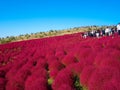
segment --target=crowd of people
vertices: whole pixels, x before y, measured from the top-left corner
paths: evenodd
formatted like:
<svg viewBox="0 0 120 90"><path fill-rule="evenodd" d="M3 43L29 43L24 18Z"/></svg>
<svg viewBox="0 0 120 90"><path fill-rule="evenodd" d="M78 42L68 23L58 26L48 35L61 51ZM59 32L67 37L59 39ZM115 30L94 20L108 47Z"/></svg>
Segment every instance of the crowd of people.
<svg viewBox="0 0 120 90"><path fill-rule="evenodd" d="M92 37L97 37L98 38L104 36L110 36L116 34L114 33L118 33L119 36L120 34L120 23L118 23L118 25L114 27L110 28L111 27L106 27L105 29L101 29L88 31L83 33L82 36L83 38Z"/></svg>

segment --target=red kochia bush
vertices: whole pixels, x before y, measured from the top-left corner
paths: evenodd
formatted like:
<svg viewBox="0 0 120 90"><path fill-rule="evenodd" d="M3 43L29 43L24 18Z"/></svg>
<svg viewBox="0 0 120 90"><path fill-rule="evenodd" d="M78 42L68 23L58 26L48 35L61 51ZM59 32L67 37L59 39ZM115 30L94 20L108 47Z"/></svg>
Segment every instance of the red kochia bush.
<svg viewBox="0 0 120 90"><path fill-rule="evenodd" d="M98 67L101 63L103 61L107 58L108 58L109 55L110 57L110 52L109 54L108 50L103 50L103 52L98 52L95 58L94 65Z"/></svg>
<svg viewBox="0 0 120 90"><path fill-rule="evenodd" d="M43 68L39 69L41 68L37 69L34 69L34 71L32 71L32 78L33 76L39 78L40 77L47 78L47 73L46 69Z"/></svg>
<svg viewBox="0 0 120 90"><path fill-rule="evenodd" d="M80 75L83 69L87 66L91 65L92 67L94 59L88 59L90 58L86 59L82 59L77 63L73 63L70 65L69 66L75 75L76 74L78 77Z"/></svg>
<svg viewBox="0 0 120 90"><path fill-rule="evenodd" d="M74 63L69 65L69 66L66 67L70 69L71 69L71 70L73 74L78 76L79 78L81 71L82 73L82 71L84 67L84 65L80 62L76 63Z"/></svg>
<svg viewBox="0 0 120 90"><path fill-rule="evenodd" d="M59 61L58 60L51 62L49 65L49 69L50 71L54 69L62 70L60 69L64 68L64 65Z"/></svg>
<svg viewBox="0 0 120 90"><path fill-rule="evenodd" d="M47 63L45 59L40 59L37 61L32 62L33 66L32 70L30 71L34 70L33 71L36 69L46 68L47 67Z"/></svg>
<svg viewBox="0 0 120 90"><path fill-rule="evenodd" d="M38 78L32 77L34 78L29 78L26 82L25 86L25 90L48 90L47 81L46 79L41 77L42 78Z"/></svg>
<svg viewBox="0 0 120 90"><path fill-rule="evenodd" d="M6 77L8 80L14 77L14 76L17 72L19 69L14 66L12 66L12 68L7 72Z"/></svg>
<svg viewBox="0 0 120 90"><path fill-rule="evenodd" d="M113 83L109 81L109 82L104 83L104 84L101 88L101 90L120 90L116 87L115 87Z"/></svg>
<svg viewBox="0 0 120 90"><path fill-rule="evenodd" d="M50 78L56 79L55 78L59 72L60 70L64 68L64 66L60 61L56 60L52 62L49 64L49 74Z"/></svg>
<svg viewBox="0 0 120 90"><path fill-rule="evenodd" d="M55 78L59 72L59 70L58 69L54 69L50 71L49 74L50 78L55 79Z"/></svg>
<svg viewBox="0 0 120 90"><path fill-rule="evenodd" d="M56 56L54 55L55 53L55 51L51 49L46 49L46 57L45 55L46 59L47 59L52 56Z"/></svg>
<svg viewBox="0 0 120 90"><path fill-rule="evenodd" d="M80 61L81 59L85 59L92 53L89 53L93 50L88 46L89 47L84 46L80 46L80 48L77 44L76 46L77 48L74 49L75 53L74 53L76 58Z"/></svg>
<svg viewBox="0 0 120 90"><path fill-rule="evenodd" d="M45 69L41 68L42 69L38 69L32 72L32 75L28 77L25 83L25 90L47 90L47 71Z"/></svg>
<svg viewBox="0 0 120 90"><path fill-rule="evenodd" d="M87 87L88 86L88 82L91 77L91 74L94 72L95 68L94 66L90 65L88 66L86 66L83 70L80 75L80 82L82 86Z"/></svg>
<svg viewBox="0 0 120 90"><path fill-rule="evenodd" d="M6 73L4 70L0 70L0 77L4 78Z"/></svg>
<svg viewBox="0 0 120 90"><path fill-rule="evenodd" d="M8 63L10 64L7 64L3 66L0 67L0 72L3 71L4 71L4 74L6 74L12 67L12 63ZM6 76L4 76L4 77L5 77Z"/></svg>
<svg viewBox="0 0 120 90"><path fill-rule="evenodd" d="M52 85L52 89L54 90L58 90L61 86L63 84L69 85L71 88L73 85L73 77L72 72L68 69L62 69L58 74L55 79Z"/></svg>
<svg viewBox="0 0 120 90"><path fill-rule="evenodd" d="M14 76L15 77L9 78L9 79L6 86L6 90L9 90L11 87L11 90L23 90L24 88L25 81L30 74L31 76L31 73L29 69L25 68L20 68L22 69L18 71Z"/></svg>
<svg viewBox="0 0 120 90"><path fill-rule="evenodd" d="M18 66L16 65L12 67L9 71L8 73L7 71L6 78L9 79L14 78L16 75L17 77L21 75L22 76L23 75L27 76L28 74L26 73L30 73L30 69L32 68L32 63L31 65L28 61L28 63L23 65L24 66L20 68L19 64ZM21 78L22 78L22 77L21 76Z"/></svg>
<svg viewBox="0 0 120 90"><path fill-rule="evenodd" d="M63 58L62 63L66 66L67 66L74 63L78 62L78 60L74 57L72 53L71 53L67 55Z"/></svg>
<svg viewBox="0 0 120 90"><path fill-rule="evenodd" d="M62 84L57 90L76 90L76 89L66 84Z"/></svg>
<svg viewBox="0 0 120 90"><path fill-rule="evenodd" d="M120 60L119 62L120 54L119 56L120 51L113 49L106 49L108 50L104 50L103 52L97 54L96 58L95 59L95 63L94 61L95 66L99 67L110 66L108 67L113 67L117 69L119 69L120 72Z"/></svg>
<svg viewBox="0 0 120 90"><path fill-rule="evenodd" d="M5 90L6 80L4 78L0 78L0 90Z"/></svg>
<svg viewBox="0 0 120 90"><path fill-rule="evenodd" d="M24 83L17 82L16 79L12 78L11 80L10 78L6 85L6 89L4 90L11 90L9 89L14 90L24 90Z"/></svg>
<svg viewBox="0 0 120 90"><path fill-rule="evenodd" d="M116 87L117 90L120 90L120 79L118 78L117 79L113 78L112 78L111 82L114 87ZM119 73L119 77L118 75L119 78L120 74ZM110 81L109 80L109 82L110 82Z"/></svg>
<svg viewBox="0 0 120 90"><path fill-rule="evenodd" d="M101 87L103 87L104 83L108 82L112 79L116 79L114 80L118 79L119 74L120 76L119 70L114 69L116 68L109 67L105 67L103 68L99 68L95 70L96 71L92 73L91 77L88 82L88 89L91 90L102 90Z"/></svg>
<svg viewBox="0 0 120 90"><path fill-rule="evenodd" d="M65 52L63 51L59 51L57 52L56 52L55 56L61 61L65 56Z"/></svg>
<svg viewBox="0 0 120 90"><path fill-rule="evenodd" d="M57 60L57 57L56 57L52 55L52 56L47 57L46 60L48 61L45 61L49 64L53 63L52 62Z"/></svg>
<svg viewBox="0 0 120 90"><path fill-rule="evenodd" d="M99 66L99 67L110 66L108 67L113 67L119 70L120 72L120 61L116 59L113 57L108 57L104 60L103 60Z"/></svg>

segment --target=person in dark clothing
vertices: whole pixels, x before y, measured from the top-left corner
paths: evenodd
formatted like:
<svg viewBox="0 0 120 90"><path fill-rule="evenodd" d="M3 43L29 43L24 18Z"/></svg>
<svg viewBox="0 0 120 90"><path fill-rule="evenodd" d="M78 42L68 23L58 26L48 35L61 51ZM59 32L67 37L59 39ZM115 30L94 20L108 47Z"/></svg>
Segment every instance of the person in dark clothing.
<svg viewBox="0 0 120 90"><path fill-rule="evenodd" d="M106 30L102 29L102 36L105 36L105 31Z"/></svg>
<svg viewBox="0 0 120 90"><path fill-rule="evenodd" d="M115 28L111 28L112 36L115 32Z"/></svg>

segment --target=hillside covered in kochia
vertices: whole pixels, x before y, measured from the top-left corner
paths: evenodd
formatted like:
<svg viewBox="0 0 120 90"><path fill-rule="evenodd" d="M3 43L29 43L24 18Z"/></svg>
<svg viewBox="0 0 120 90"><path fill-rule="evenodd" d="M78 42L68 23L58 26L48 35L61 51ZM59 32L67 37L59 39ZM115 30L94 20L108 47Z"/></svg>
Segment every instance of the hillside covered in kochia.
<svg viewBox="0 0 120 90"><path fill-rule="evenodd" d="M85 38L85 39L81 37L81 33L75 33L77 34L72 34L60 36L50 37L39 39L38 39L16 42L0 45L0 90L120 90L120 78L119 80L120 72L120 37L116 34L113 36L106 36L99 38L89 38L91 37Z"/></svg>
<svg viewBox="0 0 120 90"><path fill-rule="evenodd" d="M26 35L22 34L18 36L13 36L1 37L0 40L0 44L5 44L6 43L20 41L33 39L42 38L48 37L59 36L68 34L72 34L75 33L88 31L102 29L104 29L108 26L98 26L95 25L91 26L86 26L76 27L68 29L58 30L52 30L45 32L39 32L28 34L24 34ZM114 26L109 26L112 27L116 27Z"/></svg>

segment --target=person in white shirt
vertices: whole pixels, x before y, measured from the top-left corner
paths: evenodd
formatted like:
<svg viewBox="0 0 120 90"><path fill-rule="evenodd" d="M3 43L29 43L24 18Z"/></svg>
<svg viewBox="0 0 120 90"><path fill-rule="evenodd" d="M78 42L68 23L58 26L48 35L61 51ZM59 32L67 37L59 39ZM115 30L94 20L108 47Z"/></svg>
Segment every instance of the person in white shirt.
<svg viewBox="0 0 120 90"><path fill-rule="evenodd" d="M109 36L110 30L110 28L108 26L105 30L105 34L108 36Z"/></svg>
<svg viewBox="0 0 120 90"><path fill-rule="evenodd" d="M120 23L118 23L117 27L117 31L120 36Z"/></svg>

